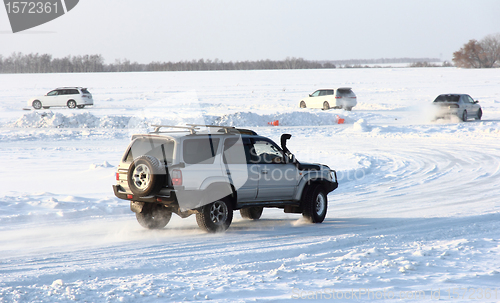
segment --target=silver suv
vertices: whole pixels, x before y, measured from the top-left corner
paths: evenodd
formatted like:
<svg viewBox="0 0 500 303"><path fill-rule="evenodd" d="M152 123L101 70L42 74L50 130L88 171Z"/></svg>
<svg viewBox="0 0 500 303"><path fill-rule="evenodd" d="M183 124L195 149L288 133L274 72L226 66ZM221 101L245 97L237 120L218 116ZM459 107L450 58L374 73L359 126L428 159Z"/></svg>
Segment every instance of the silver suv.
<svg viewBox="0 0 500 303"><path fill-rule="evenodd" d="M145 228L158 229L166 227L173 212L183 218L195 214L199 227L209 232L225 231L230 225L233 217L233 210L240 210L242 217L255 220L259 219L265 206L284 209L284 213L302 213L304 217L314 223L320 223L324 220L327 210L327 194L338 187L336 172L324 165L299 163L286 147L286 141L292 136L288 134L281 135L281 147L271 140L250 130L208 125L189 125L185 127L153 125L157 129L147 134L134 135L119 164L116 175L117 184L113 186L114 192L118 198L130 201L130 208L134 212L139 223Z"/></svg>

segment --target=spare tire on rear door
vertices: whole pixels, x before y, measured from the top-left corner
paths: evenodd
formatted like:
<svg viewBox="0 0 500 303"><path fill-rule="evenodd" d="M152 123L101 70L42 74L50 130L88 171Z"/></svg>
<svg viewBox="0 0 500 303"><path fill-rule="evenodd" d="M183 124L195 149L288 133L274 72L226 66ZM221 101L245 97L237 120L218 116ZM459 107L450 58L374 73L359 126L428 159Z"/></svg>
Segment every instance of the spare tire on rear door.
<svg viewBox="0 0 500 303"><path fill-rule="evenodd" d="M166 170L157 158L147 155L142 155L144 156L137 157L130 166L127 175L129 188L135 195L142 196L146 196L155 194L165 185L166 179Z"/></svg>

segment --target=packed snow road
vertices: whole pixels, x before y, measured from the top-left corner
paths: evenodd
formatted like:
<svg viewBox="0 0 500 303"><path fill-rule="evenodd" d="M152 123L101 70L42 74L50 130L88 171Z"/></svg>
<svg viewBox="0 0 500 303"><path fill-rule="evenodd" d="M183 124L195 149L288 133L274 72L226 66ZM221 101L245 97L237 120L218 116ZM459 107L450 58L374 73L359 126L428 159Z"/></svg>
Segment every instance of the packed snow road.
<svg viewBox="0 0 500 303"><path fill-rule="evenodd" d="M312 90L306 85L327 87L322 70L318 76L312 71L225 73L168 73L119 75L94 80L90 75L71 75L74 81L95 81L95 109L74 112L63 109L40 111L54 114L42 117L17 110L18 102L7 101L17 94L21 96L23 87L17 82L0 97L4 110L0 118L0 156L2 162L0 185L0 302L164 302L213 300L218 302L285 301L292 299L362 301L500 301L500 186L500 97L495 89L500 83L500 72L475 73L473 82L457 69L403 69L399 70L329 71L329 79L345 85L357 78L359 108L347 113L338 110L319 113L296 108L297 96ZM177 114L190 122L201 119L248 127L277 141L281 133L292 133L288 146L300 161L325 163L338 171L339 188L329 195L329 211L323 224L306 224L299 215L287 214L275 209L266 209L260 221L243 220L237 212L228 232L213 235L200 232L193 216L184 220L175 216L164 230L151 231L140 228L126 202L115 198L111 190L117 162L128 143L130 115L144 119L146 111L132 101L158 103L175 84L188 90L212 76L218 80L211 87L201 87L199 112L191 112L193 105ZM432 96L443 87L452 91L453 84L477 93L485 112L484 120L461 123L450 121L429 122L422 117L424 112L414 108L414 98L426 103L421 90L426 87ZM288 119L284 126L266 127L265 120L279 115ZM99 88L104 95L106 85L111 89L103 107L98 106ZM29 92L36 87L33 75L26 75L24 85ZM258 94L240 103L233 101L252 89ZM334 125L336 114L346 117L346 125ZM43 82L57 81L60 75L45 75ZM157 77L170 80L167 85L150 80ZM129 97L146 90L147 98ZM116 89L118 80L126 82L120 90ZM190 93L181 96L193 99Z"/></svg>

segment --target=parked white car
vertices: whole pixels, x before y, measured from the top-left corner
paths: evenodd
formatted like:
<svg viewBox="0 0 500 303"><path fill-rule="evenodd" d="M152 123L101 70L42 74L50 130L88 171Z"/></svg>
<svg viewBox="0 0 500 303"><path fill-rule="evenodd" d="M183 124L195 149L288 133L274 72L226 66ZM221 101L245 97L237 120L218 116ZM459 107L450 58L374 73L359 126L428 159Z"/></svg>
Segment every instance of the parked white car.
<svg viewBox="0 0 500 303"><path fill-rule="evenodd" d="M30 99L28 102L28 107L32 107L37 110L42 108L46 109L52 107L67 107L71 109L76 108L83 108L89 105L93 105L93 100L92 95L86 88L78 87L61 87L47 93L46 95L35 98Z"/></svg>
<svg viewBox="0 0 500 303"><path fill-rule="evenodd" d="M339 109L342 108L348 111L350 111L353 107L357 105L357 98L351 88L345 87L334 89L323 89L317 90L299 102L299 106L302 108L320 108L324 110L327 110L331 108Z"/></svg>

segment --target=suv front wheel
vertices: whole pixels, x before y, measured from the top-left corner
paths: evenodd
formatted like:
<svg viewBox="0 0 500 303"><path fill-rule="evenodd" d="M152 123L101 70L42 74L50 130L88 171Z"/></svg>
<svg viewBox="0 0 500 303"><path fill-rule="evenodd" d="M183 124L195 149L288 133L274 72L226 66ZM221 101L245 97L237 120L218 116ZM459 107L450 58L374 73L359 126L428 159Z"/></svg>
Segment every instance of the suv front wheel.
<svg viewBox="0 0 500 303"><path fill-rule="evenodd" d="M77 103L73 100L69 100L67 103L67 107L71 109L73 109L77 107Z"/></svg>
<svg viewBox="0 0 500 303"><path fill-rule="evenodd" d="M220 232L224 231L228 229L232 221L233 215L233 210L230 203L226 199L222 199L201 207L200 211L196 214L196 218L198 226L202 229L206 231L211 233Z"/></svg>
<svg viewBox="0 0 500 303"><path fill-rule="evenodd" d="M242 217L247 219L256 220L260 219L261 216L263 211L263 207L249 207L241 209L240 208L240 213Z"/></svg>
<svg viewBox="0 0 500 303"><path fill-rule="evenodd" d="M321 223L324 221L327 211L327 197L324 190L321 185L313 185L309 187L304 199L302 202L302 212L303 216L308 220L313 223Z"/></svg>

